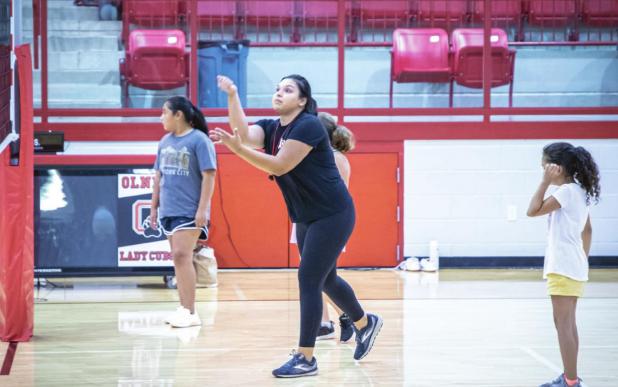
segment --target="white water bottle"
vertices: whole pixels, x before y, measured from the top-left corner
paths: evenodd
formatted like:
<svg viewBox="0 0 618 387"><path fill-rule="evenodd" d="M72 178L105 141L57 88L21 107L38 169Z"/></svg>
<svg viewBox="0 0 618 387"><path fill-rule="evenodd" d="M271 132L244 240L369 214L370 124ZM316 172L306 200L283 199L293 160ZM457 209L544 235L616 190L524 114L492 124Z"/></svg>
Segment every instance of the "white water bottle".
<svg viewBox="0 0 618 387"><path fill-rule="evenodd" d="M438 241L434 240L432 240L431 242L430 240L429 251L429 260L435 268L436 270L439 269L439 254Z"/></svg>

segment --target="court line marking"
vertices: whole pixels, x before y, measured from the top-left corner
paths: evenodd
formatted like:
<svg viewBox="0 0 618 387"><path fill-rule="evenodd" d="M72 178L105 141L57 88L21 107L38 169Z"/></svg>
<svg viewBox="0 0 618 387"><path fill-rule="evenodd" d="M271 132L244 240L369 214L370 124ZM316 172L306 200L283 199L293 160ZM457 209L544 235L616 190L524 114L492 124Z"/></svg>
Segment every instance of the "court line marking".
<svg viewBox="0 0 618 387"><path fill-rule="evenodd" d="M11 341L6 351L6 352L2 366L0 370L0 375L9 375L17 347L18 343L15 341Z"/></svg>
<svg viewBox="0 0 618 387"><path fill-rule="evenodd" d="M512 301L547 301L547 297L515 298L496 297L494 298L466 298L462 297L454 298L432 298L429 297L425 298L358 298L359 301L403 301L407 302L430 301L495 301L499 300ZM179 302L175 300L153 301L137 299L125 301L126 300L92 300L62 300L64 301L49 300L42 302L38 301L34 304L38 306L69 305L108 304L154 304L159 303L166 304ZM199 303L214 302L232 302L243 301L254 302L258 301L277 302L299 301L299 297L291 298L286 298L266 299L254 298L248 299L239 287L238 289L245 299L237 300L239 299L195 300ZM618 300L618 297L586 297L586 300ZM289 290L285 289L281 292Z"/></svg>
<svg viewBox="0 0 618 387"><path fill-rule="evenodd" d="M97 350L71 350L61 351L57 350L53 351L33 351L21 350L21 354L35 354L39 355L62 354L90 354L121 353L134 352L133 348L129 349ZM231 350L228 348L171 348L168 349L162 348L161 351L166 352L182 352L186 353L217 352L225 352ZM549 368L558 373L562 372L562 369L551 362L535 351L526 347L519 347L520 349L549 367ZM466 351L473 350L479 350L483 351L488 350L504 350L516 348L511 346L499 347L475 346L456 346L454 347L449 347L450 349ZM587 346L588 349L597 348L613 349L618 348L618 346ZM435 346L414 346L415 349L422 350L426 350L435 349ZM555 346L538 347L538 348L549 349L554 349ZM290 349L287 347L281 347L281 350L285 350ZM234 348L235 351L243 349L240 348Z"/></svg>
<svg viewBox="0 0 618 387"><path fill-rule="evenodd" d="M240 301L246 301L247 299L244 293L240 287L236 284L234 286L234 291L236 295Z"/></svg>
<svg viewBox="0 0 618 387"><path fill-rule="evenodd" d="M522 351L526 353L538 361L543 364L556 373L560 374L563 372L563 368L555 364L537 352L532 349L528 347L519 347ZM583 387L587 387L583 381L579 384Z"/></svg>

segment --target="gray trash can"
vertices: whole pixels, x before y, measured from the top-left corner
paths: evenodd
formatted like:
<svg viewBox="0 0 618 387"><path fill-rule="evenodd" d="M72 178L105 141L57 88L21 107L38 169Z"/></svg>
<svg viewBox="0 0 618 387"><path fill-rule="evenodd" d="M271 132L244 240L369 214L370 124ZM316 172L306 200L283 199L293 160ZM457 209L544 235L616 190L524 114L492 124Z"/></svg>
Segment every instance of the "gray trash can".
<svg viewBox="0 0 618 387"><path fill-rule="evenodd" d="M243 40L239 41L203 41L199 42L198 50L199 86L199 106L208 108L219 107L227 107L227 95L217 88L216 76L220 74L227 76L233 80L237 86L240 100L244 108L247 104L247 61L249 46L249 40Z"/></svg>

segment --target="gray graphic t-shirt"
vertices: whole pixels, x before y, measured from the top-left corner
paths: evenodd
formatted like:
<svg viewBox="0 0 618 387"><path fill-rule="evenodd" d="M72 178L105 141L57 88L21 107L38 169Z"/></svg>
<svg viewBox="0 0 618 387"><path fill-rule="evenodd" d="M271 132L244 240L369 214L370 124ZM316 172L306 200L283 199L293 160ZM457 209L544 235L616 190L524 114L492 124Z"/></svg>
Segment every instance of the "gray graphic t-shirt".
<svg viewBox="0 0 618 387"><path fill-rule="evenodd" d="M179 137L169 133L162 138L159 144L156 161L153 168L161 172L159 213L159 217L185 217L194 218L199 204L202 180L202 171L216 169L216 155L214 145L210 139L201 131L194 129L187 134ZM210 203L208 209L208 219L210 216Z"/></svg>

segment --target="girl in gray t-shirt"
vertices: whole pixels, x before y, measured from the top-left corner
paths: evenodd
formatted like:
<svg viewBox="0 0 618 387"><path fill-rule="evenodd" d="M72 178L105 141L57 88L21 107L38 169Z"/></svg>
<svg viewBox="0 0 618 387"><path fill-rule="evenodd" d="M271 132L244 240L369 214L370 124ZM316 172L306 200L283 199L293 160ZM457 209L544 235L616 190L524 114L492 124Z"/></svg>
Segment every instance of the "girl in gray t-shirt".
<svg viewBox="0 0 618 387"><path fill-rule="evenodd" d="M210 213L210 202L214 191L216 168L216 157L214 145L207 135L207 126L203 114L184 96L176 96L168 99L162 107L161 121L167 134L160 141L154 168L156 172L150 219L152 228L161 228L168 238L173 258L179 296L181 305L166 320L171 326L180 328L201 325L201 321L195 310L195 295L196 273L193 264L193 250L198 240L206 240L208 236L208 225Z"/></svg>

